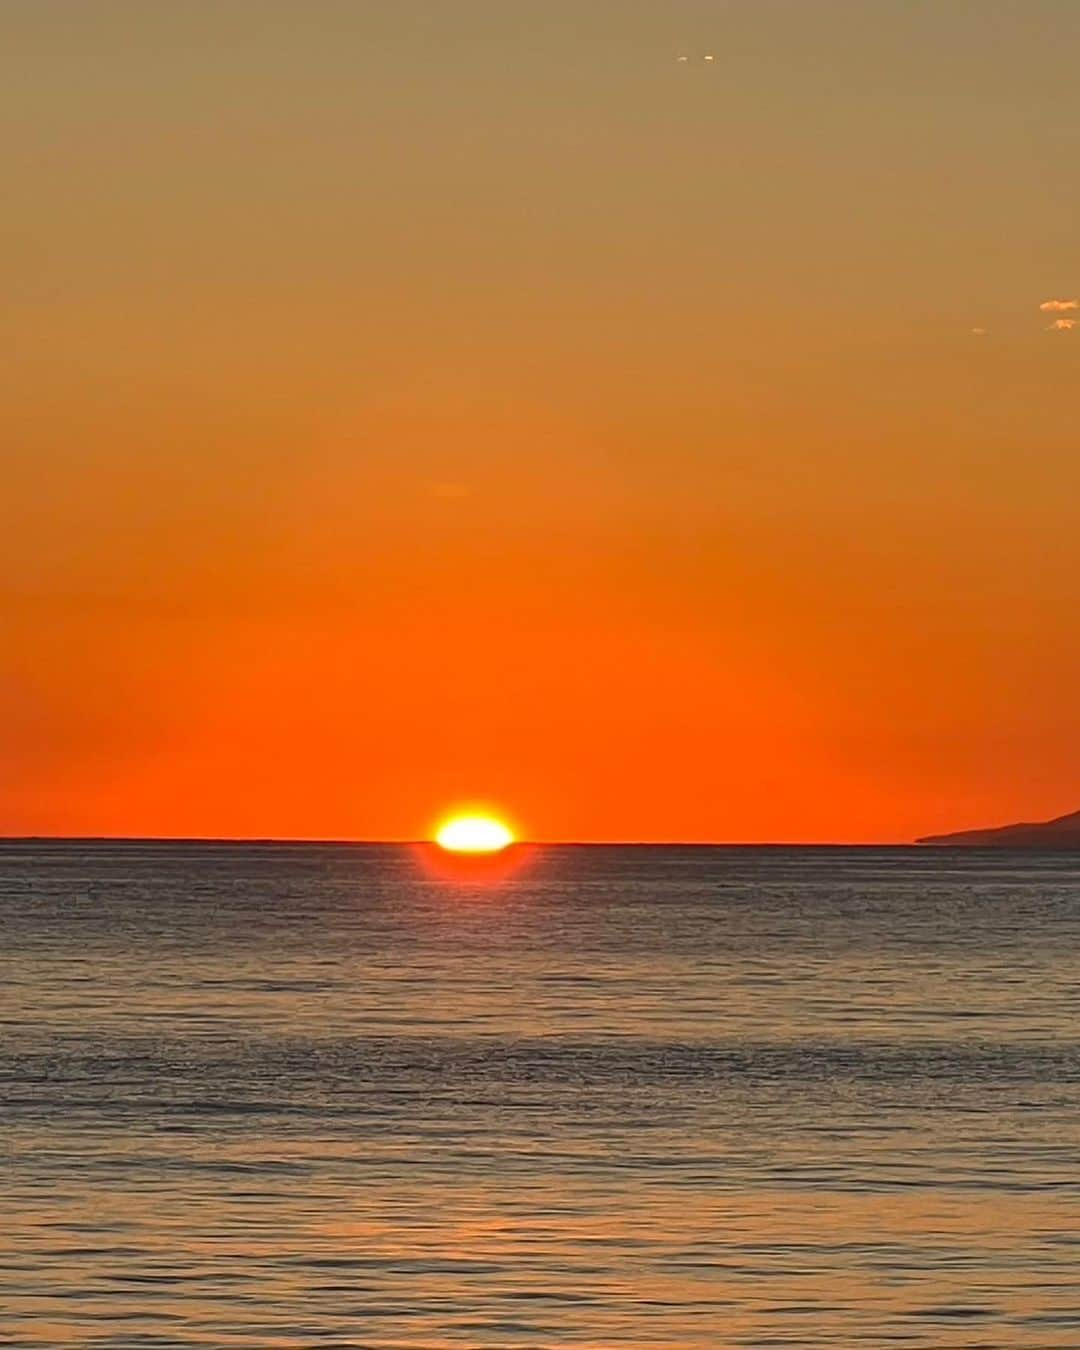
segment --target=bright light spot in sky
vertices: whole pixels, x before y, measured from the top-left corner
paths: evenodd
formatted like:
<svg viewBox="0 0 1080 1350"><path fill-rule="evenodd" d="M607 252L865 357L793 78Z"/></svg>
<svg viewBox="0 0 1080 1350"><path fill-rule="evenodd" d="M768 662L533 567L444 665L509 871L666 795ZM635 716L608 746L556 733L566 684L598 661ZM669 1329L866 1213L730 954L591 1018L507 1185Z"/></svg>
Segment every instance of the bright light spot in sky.
<svg viewBox="0 0 1080 1350"><path fill-rule="evenodd" d="M507 826L493 817L482 815L461 815L449 820L439 828L436 834L436 842L443 848L449 851L463 853L493 853L504 849L514 841L513 834Z"/></svg>

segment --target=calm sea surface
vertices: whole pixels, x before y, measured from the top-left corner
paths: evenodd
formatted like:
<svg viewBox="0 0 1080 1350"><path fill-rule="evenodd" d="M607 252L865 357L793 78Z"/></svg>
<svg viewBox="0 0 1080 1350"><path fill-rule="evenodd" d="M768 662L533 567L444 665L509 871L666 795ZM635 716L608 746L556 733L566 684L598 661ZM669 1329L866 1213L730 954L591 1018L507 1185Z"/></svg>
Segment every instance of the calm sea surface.
<svg viewBox="0 0 1080 1350"><path fill-rule="evenodd" d="M536 850L503 880L433 874L413 850L391 847L94 845L0 845L0 1345L138 1347L935 1347L1080 1347L1080 856L874 850L559 848Z"/></svg>

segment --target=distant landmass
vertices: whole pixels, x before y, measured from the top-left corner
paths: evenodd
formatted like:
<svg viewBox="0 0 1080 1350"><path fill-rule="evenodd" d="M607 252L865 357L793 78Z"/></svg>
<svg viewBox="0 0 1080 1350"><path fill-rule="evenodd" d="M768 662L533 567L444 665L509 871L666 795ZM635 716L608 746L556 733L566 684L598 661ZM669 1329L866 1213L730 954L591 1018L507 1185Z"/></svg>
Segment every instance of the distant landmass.
<svg viewBox="0 0 1080 1350"><path fill-rule="evenodd" d="M917 840L918 844L984 847L1066 849L1080 849L1080 810L1045 822L1028 822L987 829L968 830L950 834L926 836Z"/></svg>

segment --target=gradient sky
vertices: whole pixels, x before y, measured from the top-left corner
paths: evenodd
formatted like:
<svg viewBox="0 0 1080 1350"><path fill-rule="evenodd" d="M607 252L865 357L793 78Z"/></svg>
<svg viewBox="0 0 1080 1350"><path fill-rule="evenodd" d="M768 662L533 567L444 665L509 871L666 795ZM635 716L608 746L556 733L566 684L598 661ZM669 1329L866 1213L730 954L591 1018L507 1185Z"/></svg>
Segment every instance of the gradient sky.
<svg viewBox="0 0 1080 1350"><path fill-rule="evenodd" d="M1078 329L1052 329L1039 303L1080 295L1080 5L1070 0L188 0L7 0L0 15L5 486L0 540L0 832L415 838L454 800L488 799L537 838L872 840L1059 812L1080 807Z"/></svg>

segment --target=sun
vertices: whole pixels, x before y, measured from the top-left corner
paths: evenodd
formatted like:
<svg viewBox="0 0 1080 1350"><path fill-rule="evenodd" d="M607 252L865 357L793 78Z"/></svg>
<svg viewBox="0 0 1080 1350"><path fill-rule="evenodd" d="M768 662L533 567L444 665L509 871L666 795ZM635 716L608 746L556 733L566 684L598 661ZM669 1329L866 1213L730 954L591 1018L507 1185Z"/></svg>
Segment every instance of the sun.
<svg viewBox="0 0 1080 1350"><path fill-rule="evenodd" d="M493 816L482 814L460 814L450 818L437 829L435 840L440 847L450 852L474 854L488 854L500 852L514 842L514 835L507 825Z"/></svg>

